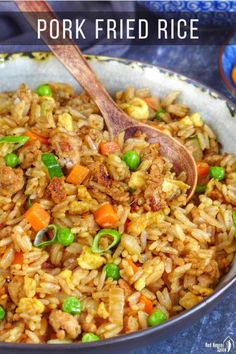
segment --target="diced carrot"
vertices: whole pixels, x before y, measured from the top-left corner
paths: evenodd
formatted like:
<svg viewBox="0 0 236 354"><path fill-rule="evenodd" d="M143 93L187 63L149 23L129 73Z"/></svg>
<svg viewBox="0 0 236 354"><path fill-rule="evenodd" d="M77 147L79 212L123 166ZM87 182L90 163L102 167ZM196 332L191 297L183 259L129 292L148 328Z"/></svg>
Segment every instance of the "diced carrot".
<svg viewBox="0 0 236 354"><path fill-rule="evenodd" d="M150 315L153 311L154 309L152 301L144 296L145 295L141 295L139 301L140 303L144 304L144 311L148 314Z"/></svg>
<svg viewBox="0 0 236 354"><path fill-rule="evenodd" d="M131 259L127 258L126 260L128 263L132 268L135 273L138 269L139 268Z"/></svg>
<svg viewBox="0 0 236 354"><path fill-rule="evenodd" d="M236 83L236 65L235 65L232 70L231 75L232 80L235 85Z"/></svg>
<svg viewBox="0 0 236 354"><path fill-rule="evenodd" d="M50 339L57 339L57 337L56 333L53 333L50 335Z"/></svg>
<svg viewBox="0 0 236 354"><path fill-rule="evenodd" d="M49 143L48 139L45 137L37 134L29 130L28 131L24 133L24 137L25 136L29 137L29 139L25 145L27 145L31 142L37 140L38 140L43 144L48 145Z"/></svg>
<svg viewBox="0 0 236 354"><path fill-rule="evenodd" d="M109 142L101 142L99 145L99 150L102 155L107 155L111 154L115 152L119 152L120 151L120 147L119 146L116 142L111 141Z"/></svg>
<svg viewBox="0 0 236 354"><path fill-rule="evenodd" d="M83 166L79 164L76 164L72 169L69 174L67 178L66 179L67 182L70 183L77 185L81 184L87 176L89 172L89 170L88 168Z"/></svg>
<svg viewBox="0 0 236 354"><path fill-rule="evenodd" d="M129 224L130 224L130 220L128 218L125 222L124 227L124 231L127 232Z"/></svg>
<svg viewBox="0 0 236 354"><path fill-rule="evenodd" d="M104 227L110 227L114 225L118 220L118 216L117 213L112 206L113 205L108 204L104 204L95 211L94 216L96 222L99 226Z"/></svg>
<svg viewBox="0 0 236 354"><path fill-rule="evenodd" d="M198 173L198 177L201 178L207 176L209 172L209 165L207 163L203 162L201 163L199 163L197 167Z"/></svg>
<svg viewBox="0 0 236 354"><path fill-rule="evenodd" d="M155 111L156 111L158 107L156 99L153 97L148 97L143 99L145 100L145 101L149 107L151 109Z"/></svg>
<svg viewBox="0 0 236 354"><path fill-rule="evenodd" d="M16 252L14 257L13 264L23 264L24 258L23 253L21 252Z"/></svg>
<svg viewBox="0 0 236 354"><path fill-rule="evenodd" d="M44 228L48 225L50 220L50 216L48 212L38 203L34 203L27 211L24 215L25 218L36 232Z"/></svg>

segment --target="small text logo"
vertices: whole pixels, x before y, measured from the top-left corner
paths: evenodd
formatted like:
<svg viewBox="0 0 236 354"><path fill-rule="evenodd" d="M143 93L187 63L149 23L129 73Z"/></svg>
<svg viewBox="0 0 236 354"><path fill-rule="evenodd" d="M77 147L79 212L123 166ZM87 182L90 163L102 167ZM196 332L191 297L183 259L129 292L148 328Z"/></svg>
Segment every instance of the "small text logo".
<svg viewBox="0 0 236 354"><path fill-rule="evenodd" d="M214 349L215 349L217 353L233 353L233 351L235 344L233 339L229 336L223 340L224 341L219 343L217 342L205 342L205 348Z"/></svg>

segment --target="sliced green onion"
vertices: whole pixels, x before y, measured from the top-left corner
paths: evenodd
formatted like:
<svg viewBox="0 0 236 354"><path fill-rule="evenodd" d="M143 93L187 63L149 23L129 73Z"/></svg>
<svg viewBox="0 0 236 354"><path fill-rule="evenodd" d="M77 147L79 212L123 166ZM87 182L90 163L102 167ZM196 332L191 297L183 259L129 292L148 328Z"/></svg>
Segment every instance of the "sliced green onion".
<svg viewBox="0 0 236 354"><path fill-rule="evenodd" d="M55 225L55 224L51 224L44 228L42 229L36 234L34 242L34 246L39 248L44 247L46 247L53 244L57 242L57 238L58 226ZM50 240L46 241L42 241L45 235L49 230L52 230L53 232L53 236Z"/></svg>
<svg viewBox="0 0 236 354"><path fill-rule="evenodd" d="M203 152L200 145L199 140L197 136L197 135L188 140L187 145L186 145L189 151L190 151L194 158L197 162L202 160L203 158Z"/></svg>
<svg viewBox="0 0 236 354"><path fill-rule="evenodd" d="M63 344L72 343L72 340L70 339L62 339L64 340L60 339L62 340L58 339L52 339L48 341L47 340L47 344Z"/></svg>
<svg viewBox="0 0 236 354"><path fill-rule="evenodd" d="M30 195L27 195L27 208L29 209L31 207L32 203L31 202Z"/></svg>
<svg viewBox="0 0 236 354"><path fill-rule="evenodd" d="M167 113L165 112L167 111L163 108L162 108L156 111L156 119L160 121L162 118L161 119L161 114Z"/></svg>
<svg viewBox="0 0 236 354"><path fill-rule="evenodd" d="M205 193L207 186L206 184L200 185L199 183L196 187L195 192L199 194L201 194Z"/></svg>
<svg viewBox="0 0 236 354"><path fill-rule="evenodd" d="M198 139L197 135L195 134L193 135L192 135L188 138L193 139Z"/></svg>
<svg viewBox="0 0 236 354"><path fill-rule="evenodd" d="M50 178L58 177L62 177L63 175L63 173L60 166L59 165L56 159L54 154L52 153L45 153L41 155L41 159L44 164L46 167L48 171Z"/></svg>
<svg viewBox="0 0 236 354"><path fill-rule="evenodd" d="M0 321L1 321L5 318L6 314L6 313L3 307L1 305L0 307Z"/></svg>
<svg viewBox="0 0 236 354"><path fill-rule="evenodd" d="M106 252L115 246L119 243L121 239L121 235L117 230L107 229L102 229L104 230L100 230L96 235L93 241L92 247L91 249L93 253L101 253ZM113 242L106 248L105 249L101 249L99 246L99 242L102 236L110 236L113 238Z"/></svg>
<svg viewBox="0 0 236 354"><path fill-rule="evenodd" d="M234 227L236 227L236 210L232 212L232 215Z"/></svg>
<svg viewBox="0 0 236 354"><path fill-rule="evenodd" d="M25 136L5 136L0 138L0 143L3 143L16 144L14 148L14 150L15 150L24 145L29 139L29 137Z"/></svg>
<svg viewBox="0 0 236 354"><path fill-rule="evenodd" d="M134 188L128 188L128 192L131 194L135 193L136 191L136 189Z"/></svg>

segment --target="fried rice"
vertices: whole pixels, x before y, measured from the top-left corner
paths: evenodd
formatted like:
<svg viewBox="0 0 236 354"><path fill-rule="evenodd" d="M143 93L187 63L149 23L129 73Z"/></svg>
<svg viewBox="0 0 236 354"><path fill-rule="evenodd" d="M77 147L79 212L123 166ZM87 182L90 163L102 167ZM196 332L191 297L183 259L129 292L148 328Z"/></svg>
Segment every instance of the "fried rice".
<svg viewBox="0 0 236 354"><path fill-rule="evenodd" d="M197 304L213 292L220 279L229 269L236 250L234 210L236 205L236 155L220 152L220 144L211 128L205 124L201 116L178 101L179 92L174 92L163 98L153 97L147 88L135 90L131 87L116 93L116 101L122 109L135 119L144 121L159 128L185 145L192 153L198 165L208 169L214 166L222 167L225 174L223 179L211 178L208 172L199 177L199 184L205 187L196 192L192 200L186 204L187 187L185 174L175 175L170 162L160 155L158 144L149 145L145 136L138 132L126 142L122 133L112 142L113 150L101 150L110 140L102 115L86 93L77 94L70 85L59 83L49 83L52 96L41 96L23 84L14 92L0 93L0 305L4 314L0 322L0 341L24 343L49 343L80 342L86 333L95 334L99 340L144 329L151 325L149 318L155 311L160 310L166 320ZM50 245L41 245L35 241L40 230L35 224L35 219L27 217L35 204L43 210L45 217L37 221L45 227L49 224L61 229L68 228L75 237L68 245L52 241L50 231L44 234ZM100 229L117 230L121 237L111 249L108 234L101 237L98 246L99 252L93 252L95 239ZM42 155L52 153L62 174L50 178L50 171L43 161ZM130 169L123 156L128 151L136 152L142 161L135 170ZM63 303L70 297L76 298L81 303L81 312L74 314L65 310ZM29 140L21 146L2 139L11 136L29 136ZM18 155L19 163L14 167L8 166L5 156L12 153ZM110 214L104 223L100 221L101 208L109 206L112 211L113 219ZM109 277L105 267L108 263L115 265L118 272L115 277ZM86 172L83 178L71 174L75 167Z"/></svg>

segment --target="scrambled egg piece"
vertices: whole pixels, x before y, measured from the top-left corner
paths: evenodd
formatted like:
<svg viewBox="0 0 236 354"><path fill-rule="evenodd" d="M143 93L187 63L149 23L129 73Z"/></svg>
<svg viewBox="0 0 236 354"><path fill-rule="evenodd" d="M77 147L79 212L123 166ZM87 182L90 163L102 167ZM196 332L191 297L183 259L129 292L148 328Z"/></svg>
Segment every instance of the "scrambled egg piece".
<svg viewBox="0 0 236 354"><path fill-rule="evenodd" d="M148 119L149 115L149 109L147 103L142 99L138 97L135 97L127 103L124 103L120 105L121 108L126 111L128 115L135 119L140 120L144 120Z"/></svg>
<svg viewBox="0 0 236 354"><path fill-rule="evenodd" d="M195 112L197 113L192 114L190 117L195 127L199 127L203 126L203 121L199 113Z"/></svg>
<svg viewBox="0 0 236 354"><path fill-rule="evenodd" d="M89 211L90 209L90 203L86 201L72 201L69 205L69 213L72 214L83 214Z"/></svg>
<svg viewBox="0 0 236 354"><path fill-rule="evenodd" d="M144 289L146 285L145 280L145 276L141 276L134 284L134 288L138 291L140 291Z"/></svg>
<svg viewBox="0 0 236 354"><path fill-rule="evenodd" d="M137 171L132 173L130 179L128 183L129 187L135 189L143 189L145 186L145 172L143 171Z"/></svg>
<svg viewBox="0 0 236 354"><path fill-rule="evenodd" d="M182 125L185 126L192 126L192 122L189 116L187 116L183 118L178 122Z"/></svg>
<svg viewBox="0 0 236 354"><path fill-rule="evenodd" d="M181 125L186 126L190 126L194 125L196 127L202 127L204 123L199 113L196 112L190 116L186 116L179 121Z"/></svg>
<svg viewBox="0 0 236 354"><path fill-rule="evenodd" d="M101 302L98 307L97 312L98 316L104 319L108 318L109 317L109 313L106 309L105 304L102 302Z"/></svg>
<svg viewBox="0 0 236 354"><path fill-rule="evenodd" d="M131 234L136 236L140 235L143 230L149 225L160 222L164 220L164 215L162 210L161 210L157 212L148 212L144 214L138 215L140 214L130 213L129 216L130 222L128 225L128 233L132 233Z"/></svg>
<svg viewBox="0 0 236 354"><path fill-rule="evenodd" d="M44 312L45 307L43 303L39 300L35 298L21 298L19 302L18 306L16 310L17 313L26 313L30 315L40 314Z"/></svg>
<svg viewBox="0 0 236 354"><path fill-rule="evenodd" d="M205 288L198 285L193 285L191 291L192 289L192 291L195 295L206 296L207 296L213 293L213 289L211 288Z"/></svg>
<svg viewBox="0 0 236 354"><path fill-rule="evenodd" d="M105 259L101 255L92 253L91 249L89 247L85 246L83 249L82 253L79 258L77 258L78 263L81 268L89 270L96 269L100 268L105 262Z"/></svg>
<svg viewBox="0 0 236 354"><path fill-rule="evenodd" d="M187 292L179 301L179 303L183 308L188 309L189 309L196 305L201 301L202 301L203 297L202 296L198 296L190 292Z"/></svg>
<svg viewBox="0 0 236 354"><path fill-rule="evenodd" d="M97 205L98 205L97 201L93 199L89 200L79 201L72 201L69 205L69 213L72 214L83 214L91 210L91 211L95 211L97 209Z"/></svg>
<svg viewBox="0 0 236 354"><path fill-rule="evenodd" d="M79 185L77 188L77 195L78 199L82 201L85 200L91 200L92 198L86 187L83 185Z"/></svg>
<svg viewBox="0 0 236 354"><path fill-rule="evenodd" d="M68 113L64 113L58 116L58 125L64 128L68 131L73 131L73 125L72 116Z"/></svg>
<svg viewBox="0 0 236 354"><path fill-rule="evenodd" d="M36 281L33 279L26 276L24 280L24 291L27 297L29 298L33 298L36 292Z"/></svg>
<svg viewBox="0 0 236 354"><path fill-rule="evenodd" d="M73 283L72 280L72 271L67 269L63 270L62 272L60 272L58 276L62 278L66 281L67 284L70 289L74 290L74 288L75 288Z"/></svg>
<svg viewBox="0 0 236 354"><path fill-rule="evenodd" d="M177 195L181 193L182 191L186 192L188 188L188 185L181 181L177 180L173 180L165 178L164 179L162 186L162 190L166 193L166 197L168 198L172 198Z"/></svg>

